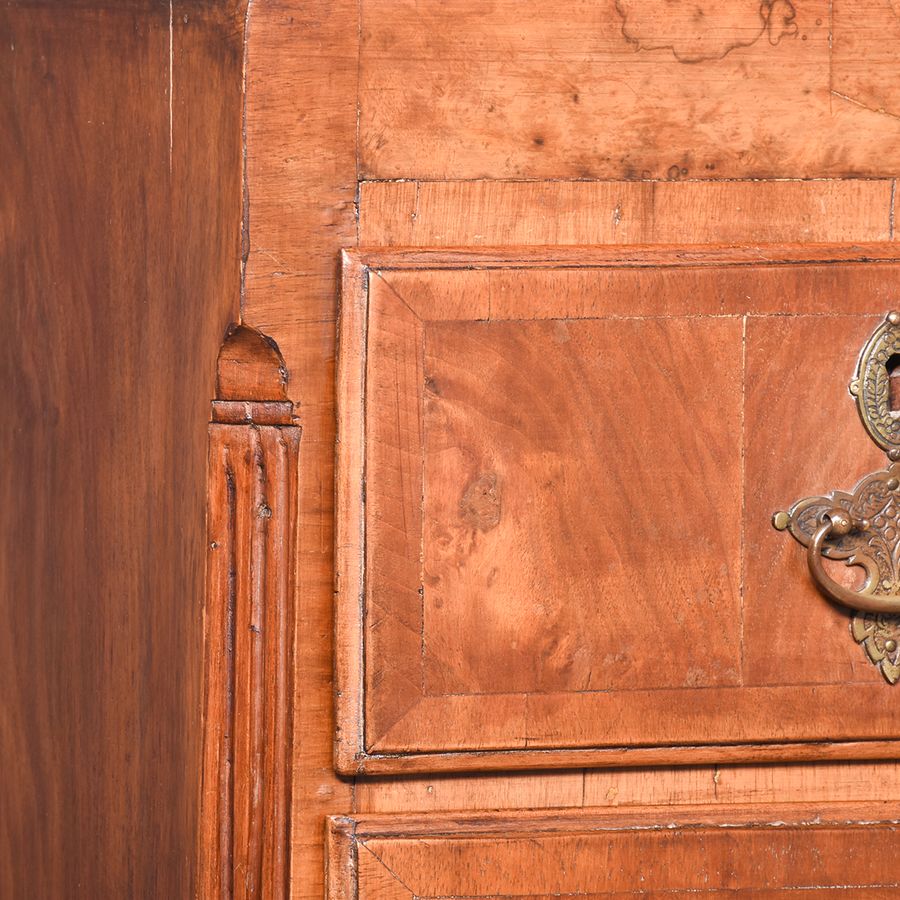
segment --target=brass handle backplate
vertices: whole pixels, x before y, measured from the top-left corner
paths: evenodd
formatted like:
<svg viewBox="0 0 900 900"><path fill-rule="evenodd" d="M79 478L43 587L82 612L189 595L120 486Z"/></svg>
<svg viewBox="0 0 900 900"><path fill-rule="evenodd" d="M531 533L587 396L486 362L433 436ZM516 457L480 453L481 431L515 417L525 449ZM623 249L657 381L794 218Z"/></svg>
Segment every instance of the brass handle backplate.
<svg viewBox="0 0 900 900"><path fill-rule="evenodd" d="M863 645L871 661L878 666L888 683L900 682L900 461L900 411L893 408L891 392L892 371L900 361L900 313L891 312L864 345L850 387L867 433L887 454L892 464L885 470L865 476L851 493L838 491L797 501L787 512L777 512L772 519L777 530L786 530L806 548L809 572L820 591L831 600L857 612L850 627L854 638ZM862 587L855 591L835 581L826 570L822 559L840 560L863 568L867 575Z"/></svg>

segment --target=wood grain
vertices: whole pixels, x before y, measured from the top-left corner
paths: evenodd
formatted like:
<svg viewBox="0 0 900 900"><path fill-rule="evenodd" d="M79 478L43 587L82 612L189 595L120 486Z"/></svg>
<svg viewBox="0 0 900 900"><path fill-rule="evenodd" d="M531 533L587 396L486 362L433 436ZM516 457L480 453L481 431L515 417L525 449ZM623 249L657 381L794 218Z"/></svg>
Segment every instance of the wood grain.
<svg viewBox="0 0 900 900"><path fill-rule="evenodd" d="M900 248L892 242L841 242L774 244L752 242L744 244L654 244L623 247L605 245L567 246L542 246L524 248L508 247L476 248L361 248L357 251L347 251L343 258L355 260L381 275L386 272L402 272L429 269L444 271L486 271L505 268L528 269L546 269L555 267L597 269L664 268L668 270L753 267L757 270L782 267L789 268L819 264L830 266L843 263L894 264L900 257ZM444 313L435 318L447 318Z"/></svg>
<svg viewBox="0 0 900 900"><path fill-rule="evenodd" d="M549 773L511 772L487 774L438 775L374 776L358 780L355 793L355 813L400 813L410 811L482 810L581 807L585 791L585 774L579 770Z"/></svg>
<svg viewBox="0 0 900 900"><path fill-rule="evenodd" d="M900 114L900 92L896 80L882 74L893 70L898 61L898 39L900 35L900 9L895 1L862 3L857 0L838 0L833 5L833 43L831 77L831 92L835 103L849 104L885 116L895 118Z"/></svg>
<svg viewBox="0 0 900 900"><path fill-rule="evenodd" d="M742 324L738 318L569 320L433 323L427 328L424 346L424 475L424 614L426 621L425 691L430 694L538 693L738 684L739 643L740 456L732 451L740 429ZM671 529L659 516L671 503L681 511ZM372 497L380 491L378 472L368 469ZM707 378L691 377L697 360L705 360ZM679 479L677 471L690 465L691 477ZM710 509L715 509L716 534L710 531ZM367 533L378 535L378 521L372 519Z"/></svg>
<svg viewBox="0 0 900 900"><path fill-rule="evenodd" d="M261 332L251 327L232 325L220 350L217 362L217 401L266 402L281 402L287 399L287 371L277 344Z"/></svg>
<svg viewBox="0 0 900 900"><path fill-rule="evenodd" d="M463 773L500 771L513 772L540 772L545 769L613 768L667 767L658 773L660 784L665 785L675 780L671 773L672 766L714 767L741 764L769 765L787 761L791 763L819 763L842 760L852 770L851 762L894 760L900 755L900 743L893 737L888 740L755 744L662 746L658 747L565 749L561 750L517 749L497 751L478 749L463 752L371 753L354 757L352 771L361 776ZM470 705L465 711L471 714L466 725L479 722L477 705ZM491 725L495 732L504 726ZM489 716L495 711L488 707Z"/></svg>
<svg viewBox="0 0 900 900"><path fill-rule="evenodd" d="M755 182L744 181L684 182L490 181L451 182L369 181L360 184L360 240L363 245L409 247L624 244L771 241L876 241L892 239L893 180L834 180Z"/></svg>
<svg viewBox="0 0 900 900"><path fill-rule="evenodd" d="M883 801L900 799L900 764L889 760L868 763L760 764L749 766L685 766L667 769L640 768L532 773L514 773L383 777L362 778L356 788L357 813L435 812L442 810L494 810L566 807L642 807L706 804L737 804L791 802Z"/></svg>
<svg viewBox="0 0 900 900"><path fill-rule="evenodd" d="M356 244L356 175L358 3L352 0L313 4L304 0L255 0L249 7L246 36L246 262L242 318L276 340L292 377L288 395L301 414L304 432L299 458L297 583L298 591L293 753L291 889L294 900L320 900L323 894L323 817L350 810L353 787L335 776L332 765L333 716L334 448L334 366L340 249Z"/></svg>
<svg viewBox="0 0 900 900"><path fill-rule="evenodd" d="M898 164L897 84L886 73L896 56L897 10L889 0L758 4L754 2L683 3L612 0L570 7L552 3L524 6L511 0L502 0L473 15L468 0L426 4L391 0L369 0L362 5L360 108L361 175L377 179L574 179L663 180L747 178L894 177Z"/></svg>
<svg viewBox="0 0 900 900"><path fill-rule="evenodd" d="M742 564L737 562L745 537L766 531L781 494L753 473L771 467L774 419L759 420L775 388L754 373L784 383L807 353L810 369L824 347L847 348L848 372L871 318L850 313L885 303L896 281L896 245L681 248L363 251L348 258L347 313L342 332L340 384L365 390L341 415L339 455L350 454L362 471L342 463L338 515L348 517L338 557L339 655L356 654L359 661L338 668L341 714L336 760L341 772L441 770L674 762L806 758L864 757L891 752L897 723L884 685L801 573L791 620L777 591L753 589L773 582L768 556L748 543ZM801 385L786 418L803 421L811 467L818 456L811 444L833 425L827 406L811 408ZM868 448L862 428L846 445L845 464ZM757 348L757 335L772 327L781 356ZM854 659L845 672L831 662L839 654ZM837 298L849 298L841 315L829 314ZM783 644L780 655L769 653L773 632ZM705 591L724 590L705 606ZM366 482L365 503L355 485ZM834 382L838 369L822 367Z"/></svg>
<svg viewBox="0 0 900 900"><path fill-rule="evenodd" d="M300 432L298 426L262 424L252 421L209 425L209 438L204 678L204 748L201 805L200 898L283 898L289 896L289 882L294 659L297 466ZM218 360L218 395L234 398L244 390L259 400L278 400L287 377L278 348L259 333L242 325L229 331Z"/></svg>
<svg viewBox="0 0 900 900"><path fill-rule="evenodd" d="M817 347L861 347L881 319L880 315L860 317L809 317L783 329L775 318L750 320L747 329L746 479L754 489L748 493L745 535L744 671L748 684L771 684L787 678L819 683L824 675L817 661L828 658L831 677L845 682L874 681L880 676L862 652L847 654L852 614L826 602L805 576L807 571L803 554L793 555L764 519L773 512L764 505L772 498L797 494L797 498L831 490L851 489L859 478L884 466L884 457L862 429L854 402L848 400L847 388L852 371L853 353L845 353L846 362L823 365ZM772 585L786 581L794 586L781 594L776 611L772 601ZM811 414L811 398L818 397L827 413L821 417ZM776 463L789 453L795 461L788 469Z"/></svg>
<svg viewBox="0 0 900 900"><path fill-rule="evenodd" d="M777 803L789 797L794 802L875 802L900 799L900 764L892 760L854 764L839 762L811 764L704 767L687 767L663 773L657 771L636 769L620 771L598 770L585 773L584 806L645 806L699 803L724 804Z"/></svg>
<svg viewBox="0 0 900 900"><path fill-rule="evenodd" d="M683 317L687 297L692 315L704 317L726 316L825 315L835 311L835 298L839 298L841 315L864 315L893 306L896 262L868 262L864 278L852 267L808 260L812 265L782 266L764 257L716 267L696 264L696 256L648 252L628 261L629 248L622 248L622 267L600 254L591 265L592 249L581 250L586 265L571 265L576 256L546 254L539 264L507 269L498 264L503 254L481 261L474 258L472 267L414 271L381 271L380 277L407 298L406 303L434 321L488 319L494 322L598 317L623 318ZM652 275L654 262L660 265Z"/></svg>
<svg viewBox="0 0 900 900"><path fill-rule="evenodd" d="M0 14L0 146L4 162L4 188L0 195L1 258L8 335L0 361L4 400L0 520L4 557L0 572L0 752L4 761L0 798L0 896L11 898L191 897L195 889L199 802L206 431L218 349L227 324L239 314L241 53L239 5L180 0L171 22L167 3L128 0L122 3L5 3Z"/></svg>
<svg viewBox="0 0 900 900"><path fill-rule="evenodd" d="M377 281L372 284L382 302L369 306L368 342L366 349L366 390L385 402L366 407L365 507L366 559L365 617L373 655L365 670L365 695L379 698L369 707L371 741L405 716L424 694L421 667L423 631L420 587L422 583L422 494L424 487L422 460L422 416L423 342L421 322L396 294Z"/></svg>
<svg viewBox="0 0 900 900"><path fill-rule="evenodd" d="M884 891L888 896L900 890L900 884L884 860L896 838L897 803L855 804L825 803L683 808L649 807L633 814L612 810L467 816L463 815L367 817L334 821L329 830L329 899L356 896L370 900L449 896L490 898L514 892L516 896L588 896L597 900L632 896L723 897L746 892L765 897L793 896L796 892L853 897Z"/></svg>

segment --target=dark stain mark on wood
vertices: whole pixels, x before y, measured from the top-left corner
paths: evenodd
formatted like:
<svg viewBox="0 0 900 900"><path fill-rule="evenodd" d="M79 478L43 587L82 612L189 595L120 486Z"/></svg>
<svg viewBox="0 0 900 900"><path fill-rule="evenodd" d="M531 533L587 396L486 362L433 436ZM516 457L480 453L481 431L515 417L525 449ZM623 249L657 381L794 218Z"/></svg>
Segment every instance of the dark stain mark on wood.
<svg viewBox="0 0 900 900"><path fill-rule="evenodd" d="M497 477L495 473L485 473L480 475L466 487L459 504L460 514L464 521L473 528L485 532L491 530L499 524L501 516L501 503Z"/></svg>
<svg viewBox="0 0 900 900"><path fill-rule="evenodd" d="M797 37L796 9L789 0L747 0L745 4L715 5L706 6L690 0L656 0L616 0L615 7L622 21L622 37L638 51L669 50L680 63L693 64L722 59L734 50L752 46L765 35L774 47L786 36Z"/></svg>

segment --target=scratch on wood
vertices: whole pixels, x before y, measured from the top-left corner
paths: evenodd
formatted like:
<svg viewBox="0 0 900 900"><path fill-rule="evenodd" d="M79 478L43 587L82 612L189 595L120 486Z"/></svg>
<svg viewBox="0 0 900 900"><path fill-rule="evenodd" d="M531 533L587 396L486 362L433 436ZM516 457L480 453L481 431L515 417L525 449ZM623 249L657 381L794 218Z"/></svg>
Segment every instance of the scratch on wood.
<svg viewBox="0 0 900 900"><path fill-rule="evenodd" d="M173 160L173 89L174 75L173 71L174 55L174 0L169 0L169 53L168 76L168 115L169 137L169 154L168 163L169 171L172 172Z"/></svg>
<svg viewBox="0 0 900 900"><path fill-rule="evenodd" d="M833 45L834 21L833 0L829 0L828 9L829 22L828 37L828 69L829 91L829 115L833 114Z"/></svg>
<svg viewBox="0 0 900 900"><path fill-rule="evenodd" d="M830 92L831 95L862 108L881 115L900 120L900 115L892 113L883 108L872 107L861 101L832 89Z"/></svg>
<svg viewBox="0 0 900 900"><path fill-rule="evenodd" d="M894 217L895 205L896 183L896 179L891 182L890 202L889 209L889 239L894 240Z"/></svg>
<svg viewBox="0 0 900 900"><path fill-rule="evenodd" d="M741 390L740 423L741 440L740 449L740 527L739 584L738 588L740 601L739 642L739 669L742 682L744 677L745 647L745 611L744 607L746 568L745 562L746 530L745 520L746 510L746 439L747 371L747 335L749 316L745 314L742 318L741 351Z"/></svg>
<svg viewBox="0 0 900 900"><path fill-rule="evenodd" d="M241 230L240 284L239 288L240 300L239 320L243 324L246 301L246 271L250 249L250 205L248 163L247 114L249 43L251 12L253 0L247 0L243 26L243 54L241 80L242 109L241 122L241 163L242 195Z"/></svg>
<svg viewBox="0 0 900 900"><path fill-rule="evenodd" d="M360 139L361 129L361 99L363 32L363 13L362 0L357 0L357 23L356 46L357 53L356 66L356 87L355 160L356 184L354 195L354 218L356 243L359 244L360 234L360 199L362 178L361 173L361 143Z"/></svg>

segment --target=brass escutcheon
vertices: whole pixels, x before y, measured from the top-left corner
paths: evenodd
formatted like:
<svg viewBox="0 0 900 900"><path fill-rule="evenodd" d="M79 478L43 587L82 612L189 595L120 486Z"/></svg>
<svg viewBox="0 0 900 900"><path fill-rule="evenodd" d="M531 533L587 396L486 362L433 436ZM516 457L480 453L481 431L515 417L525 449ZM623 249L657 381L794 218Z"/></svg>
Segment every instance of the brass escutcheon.
<svg viewBox="0 0 900 900"><path fill-rule="evenodd" d="M894 411L891 399L891 375L894 365L900 362L900 313L891 311L863 346L850 388L865 430L878 446L887 452L891 464L888 469L865 476L850 493L839 491L800 500L787 511L775 512L772 522L776 530L787 531L806 548L810 575L821 592L833 601L855 611L850 630L855 640L863 645L868 656L892 685L900 679L900 461L900 409ZM867 576L862 587L855 591L835 581L826 570L822 559L840 560L863 568Z"/></svg>

